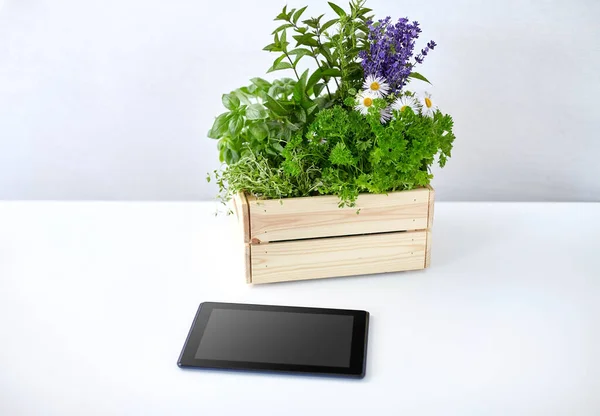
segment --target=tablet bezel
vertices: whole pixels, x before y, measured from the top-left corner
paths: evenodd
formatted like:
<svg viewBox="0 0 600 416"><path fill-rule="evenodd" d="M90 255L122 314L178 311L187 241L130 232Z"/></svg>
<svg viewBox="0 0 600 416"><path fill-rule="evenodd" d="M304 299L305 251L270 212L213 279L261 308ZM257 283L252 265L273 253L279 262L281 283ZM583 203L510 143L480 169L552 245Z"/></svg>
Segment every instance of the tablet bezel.
<svg viewBox="0 0 600 416"><path fill-rule="evenodd" d="M200 304L181 353L178 362L179 367L260 371L313 374L318 375L330 375L363 378L366 370L366 355L368 332L369 313L365 311L300 307L267 305L245 304L210 302L205 302ZM194 358L211 313L215 309L303 313L316 314L348 315L353 316L353 325L350 363L350 367L334 367L288 364L201 359Z"/></svg>

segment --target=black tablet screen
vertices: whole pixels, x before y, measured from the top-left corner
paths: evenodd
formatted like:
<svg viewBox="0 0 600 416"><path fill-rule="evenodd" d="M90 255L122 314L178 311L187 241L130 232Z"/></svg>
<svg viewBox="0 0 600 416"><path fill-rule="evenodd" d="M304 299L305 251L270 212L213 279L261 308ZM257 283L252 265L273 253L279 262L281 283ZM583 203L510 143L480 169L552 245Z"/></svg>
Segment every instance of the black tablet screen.
<svg viewBox="0 0 600 416"><path fill-rule="evenodd" d="M195 355L196 359L237 361L336 367L350 367L353 325L354 317L349 315L315 314L286 312L219 309L215 307L209 315L205 330Z"/></svg>
<svg viewBox="0 0 600 416"><path fill-rule="evenodd" d="M199 307L178 361L180 367L210 368L321 374L364 378L365 372L369 313L365 311L301 307L204 302Z"/></svg>

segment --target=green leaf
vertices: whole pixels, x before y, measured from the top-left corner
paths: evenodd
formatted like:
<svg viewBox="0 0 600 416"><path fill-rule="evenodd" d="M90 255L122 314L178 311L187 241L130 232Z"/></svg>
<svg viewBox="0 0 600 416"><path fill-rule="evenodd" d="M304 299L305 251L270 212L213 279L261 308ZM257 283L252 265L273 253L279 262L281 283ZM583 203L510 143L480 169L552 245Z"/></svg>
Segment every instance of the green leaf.
<svg viewBox="0 0 600 416"><path fill-rule="evenodd" d="M286 58L286 56L287 55L283 54L280 56L274 61L273 66L274 67L276 66Z"/></svg>
<svg viewBox="0 0 600 416"><path fill-rule="evenodd" d="M208 137L212 139L219 139L227 132L229 120L233 114L228 112L220 115L216 118L211 129L210 129L208 133Z"/></svg>
<svg viewBox="0 0 600 416"><path fill-rule="evenodd" d="M233 116L229 121L229 133L234 137L238 136L240 134L244 124L243 118L240 116Z"/></svg>
<svg viewBox="0 0 600 416"><path fill-rule="evenodd" d="M257 87L261 90L266 91L268 91L271 86L271 83L261 78L257 77L256 78L252 78L250 81Z"/></svg>
<svg viewBox="0 0 600 416"><path fill-rule="evenodd" d="M252 136L258 140L262 140L268 137L269 132L268 128L266 124L262 122L258 123L255 123L251 125L250 124L249 130Z"/></svg>
<svg viewBox="0 0 600 416"><path fill-rule="evenodd" d="M314 29L317 29L319 26L320 21L324 15L320 15L319 17L315 18L308 19L303 21L303 23L310 27Z"/></svg>
<svg viewBox="0 0 600 416"><path fill-rule="evenodd" d="M320 45L318 48L319 52L323 55L328 62L333 62L334 60L331 53L330 49L325 45Z"/></svg>
<svg viewBox="0 0 600 416"><path fill-rule="evenodd" d="M322 78L322 70L323 69L319 68L311 75L306 84L306 89L310 89L314 87Z"/></svg>
<svg viewBox="0 0 600 416"><path fill-rule="evenodd" d="M277 101L271 97L267 95L267 99L264 105L269 109L276 115L283 116L287 115L289 112Z"/></svg>
<svg viewBox="0 0 600 416"><path fill-rule="evenodd" d="M246 118L249 120L254 120L263 119L267 117L267 112L261 104L251 104L246 110Z"/></svg>
<svg viewBox="0 0 600 416"><path fill-rule="evenodd" d="M302 87L301 83L297 83L294 89L293 94L293 98L296 103L301 103L304 96L304 91Z"/></svg>
<svg viewBox="0 0 600 416"><path fill-rule="evenodd" d="M309 6L305 6L294 13L292 19L293 23L296 24L298 20L303 13L306 9Z"/></svg>
<svg viewBox="0 0 600 416"><path fill-rule="evenodd" d="M238 99L239 99L241 103L247 105L251 104L250 99L249 101L248 95L252 95L248 92L246 92L241 88L234 91L233 92ZM246 87L246 91L248 91L247 89Z"/></svg>
<svg viewBox="0 0 600 416"><path fill-rule="evenodd" d="M274 43L273 43L264 47L263 50L271 52L281 52L282 50L282 48L278 45Z"/></svg>
<svg viewBox="0 0 600 416"><path fill-rule="evenodd" d="M297 42L298 45L304 45L309 46L316 47L320 44L314 39L313 35L309 34L306 34L302 35L294 35L293 37Z"/></svg>
<svg viewBox="0 0 600 416"><path fill-rule="evenodd" d="M311 106L307 109L306 110L308 115L312 114L317 108L318 110L318 104L315 104Z"/></svg>
<svg viewBox="0 0 600 416"><path fill-rule="evenodd" d="M287 43L287 33L288 32L285 31L281 32L280 43L280 44L284 50L289 43Z"/></svg>
<svg viewBox="0 0 600 416"><path fill-rule="evenodd" d="M298 120L302 123L306 123L307 119L307 117L306 110L305 110L302 108L300 108L300 110L296 112L296 116Z"/></svg>
<svg viewBox="0 0 600 416"><path fill-rule="evenodd" d="M330 27L335 24L339 22L339 19L332 19L323 24L321 28L321 32L323 32L327 30Z"/></svg>
<svg viewBox="0 0 600 416"><path fill-rule="evenodd" d="M305 20L301 23L303 23L312 28L315 29L318 27L318 22L313 18Z"/></svg>
<svg viewBox="0 0 600 416"><path fill-rule="evenodd" d="M222 97L222 102L225 107L229 110L234 110L239 107L240 103L240 99L236 96L232 94L223 94Z"/></svg>
<svg viewBox="0 0 600 416"><path fill-rule="evenodd" d="M279 153L283 152L284 149L281 145L281 144L277 142L274 142L270 145Z"/></svg>
<svg viewBox="0 0 600 416"><path fill-rule="evenodd" d="M302 102L306 94L306 86L309 70L305 70L303 74L301 76L299 80L294 87L293 93L294 101L298 103Z"/></svg>
<svg viewBox="0 0 600 416"><path fill-rule="evenodd" d="M289 23L285 23L287 24L284 24L275 29L272 33L274 35L276 33L291 27L293 27L293 25Z"/></svg>
<svg viewBox="0 0 600 416"><path fill-rule="evenodd" d="M346 146L343 142L338 142L332 150L330 154L329 159L333 164L343 166L351 166L355 164L355 161L351 152Z"/></svg>
<svg viewBox="0 0 600 416"><path fill-rule="evenodd" d="M298 59L303 56L307 55L311 55L313 53L309 50L304 48L297 48L287 53L290 55L297 55Z"/></svg>
<svg viewBox="0 0 600 416"><path fill-rule="evenodd" d="M323 76L338 77L342 76L342 72L338 69L332 68L327 68L322 71L322 74Z"/></svg>
<svg viewBox="0 0 600 416"><path fill-rule="evenodd" d="M319 83L313 86L313 92L315 96L316 97L320 96L321 93L325 86L325 84L323 83Z"/></svg>
<svg viewBox="0 0 600 416"><path fill-rule="evenodd" d="M279 70L289 69L293 68L291 64L287 62L280 62L270 68L267 72L268 73L273 72Z"/></svg>
<svg viewBox="0 0 600 416"><path fill-rule="evenodd" d="M328 3L333 10L341 17L347 16L344 10L342 8L331 2L328 2Z"/></svg>
<svg viewBox="0 0 600 416"><path fill-rule="evenodd" d="M288 52L289 55L296 55L296 59L294 59L294 66L296 66L302 57L303 57L307 55L312 55L311 51L308 50L308 49L298 48L291 51L293 52Z"/></svg>
<svg viewBox="0 0 600 416"><path fill-rule="evenodd" d="M287 20L287 5L285 5L282 11L274 20Z"/></svg>
<svg viewBox="0 0 600 416"><path fill-rule="evenodd" d="M415 72L411 72L408 76L410 78L414 78L428 83L431 84L431 82L424 77L424 76L419 73Z"/></svg>

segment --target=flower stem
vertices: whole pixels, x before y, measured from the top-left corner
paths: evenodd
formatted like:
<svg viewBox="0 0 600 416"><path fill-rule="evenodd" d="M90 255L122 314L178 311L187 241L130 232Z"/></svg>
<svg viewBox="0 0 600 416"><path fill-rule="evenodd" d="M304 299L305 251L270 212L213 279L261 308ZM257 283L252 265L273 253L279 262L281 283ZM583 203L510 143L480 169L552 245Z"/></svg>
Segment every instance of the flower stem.
<svg viewBox="0 0 600 416"><path fill-rule="evenodd" d="M290 64L291 65L296 77L299 82L300 78L298 74L294 64L286 50L284 53L288 60Z"/></svg>

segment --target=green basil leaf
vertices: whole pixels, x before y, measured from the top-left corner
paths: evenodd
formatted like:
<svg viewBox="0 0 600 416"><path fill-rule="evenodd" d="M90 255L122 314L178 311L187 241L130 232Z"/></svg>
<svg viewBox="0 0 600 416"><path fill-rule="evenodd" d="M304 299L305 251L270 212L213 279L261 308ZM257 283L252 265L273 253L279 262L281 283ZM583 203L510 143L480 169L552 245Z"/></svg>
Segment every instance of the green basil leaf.
<svg viewBox="0 0 600 416"><path fill-rule="evenodd" d="M275 114L280 116L284 116L288 114L288 110L283 107L280 103L271 97L267 95L267 101L263 104Z"/></svg>
<svg viewBox="0 0 600 416"><path fill-rule="evenodd" d="M246 105L250 105L251 103L248 97L248 94L244 93L241 89L238 89L233 92L238 99L239 99L241 103Z"/></svg>
<svg viewBox="0 0 600 416"><path fill-rule="evenodd" d="M257 87L261 90L264 91L268 91L271 86L271 83L261 78L257 77L256 78L252 78L250 81Z"/></svg>
<svg viewBox="0 0 600 416"><path fill-rule="evenodd" d="M268 114L264 107L260 104L251 104L246 110L246 118L249 120L255 120L262 119L266 118Z"/></svg>
<svg viewBox="0 0 600 416"><path fill-rule="evenodd" d="M240 103L240 101L238 97L232 94L223 94L222 97L222 102L225 107L229 110L234 110L239 107Z"/></svg>
<svg viewBox="0 0 600 416"><path fill-rule="evenodd" d="M243 118L240 116L234 116L230 119L229 124L229 133L234 137L238 136L240 134L244 124Z"/></svg>
<svg viewBox="0 0 600 416"><path fill-rule="evenodd" d="M229 120L232 115L228 112L220 115L216 118L211 129L210 129L208 133L208 137L214 139L219 139L227 132Z"/></svg>
<svg viewBox="0 0 600 416"><path fill-rule="evenodd" d="M250 126L249 129L250 132L253 137L258 140L263 140L268 137L269 132L268 128L266 124L262 122L258 123L255 123Z"/></svg>
<svg viewBox="0 0 600 416"><path fill-rule="evenodd" d="M273 148L274 149L279 153L283 152L283 148L279 142L272 142L271 145Z"/></svg>

